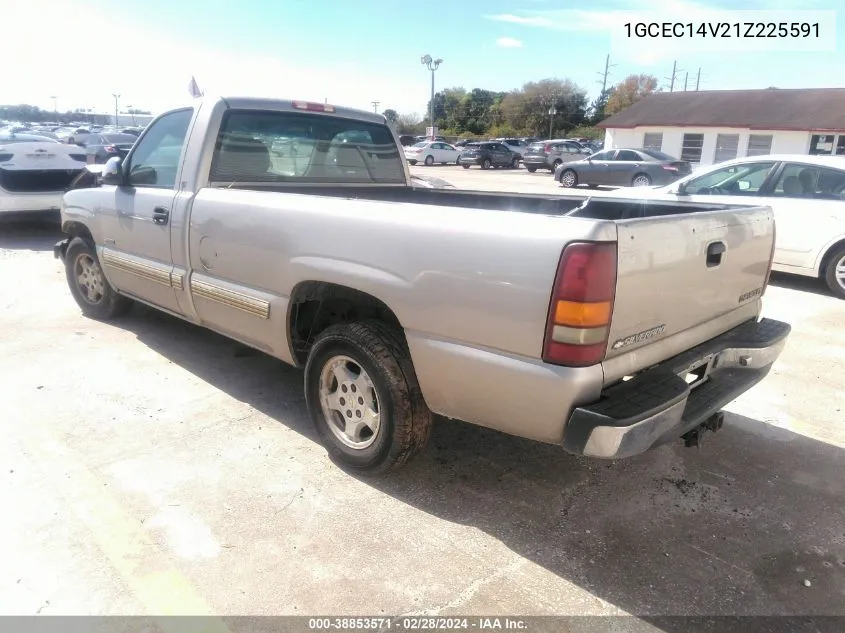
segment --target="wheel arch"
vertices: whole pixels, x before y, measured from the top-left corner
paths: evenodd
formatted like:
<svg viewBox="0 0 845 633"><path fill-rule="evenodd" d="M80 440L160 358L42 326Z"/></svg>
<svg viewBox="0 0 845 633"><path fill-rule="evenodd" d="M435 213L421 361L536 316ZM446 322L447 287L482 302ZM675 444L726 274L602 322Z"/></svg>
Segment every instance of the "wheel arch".
<svg viewBox="0 0 845 633"><path fill-rule="evenodd" d="M824 274L824 269L829 263L834 254L837 249L845 247L845 235L841 235L835 238L820 250L820 254L817 258L815 266L815 272L817 277L822 277Z"/></svg>
<svg viewBox="0 0 845 633"><path fill-rule="evenodd" d="M300 282L294 287L289 300L286 322L286 332L292 358L298 367L304 366L314 341L319 334L332 325L371 319L379 320L395 328L404 340L404 329L396 313L386 302L371 294L343 284L317 280L306 280Z"/></svg>

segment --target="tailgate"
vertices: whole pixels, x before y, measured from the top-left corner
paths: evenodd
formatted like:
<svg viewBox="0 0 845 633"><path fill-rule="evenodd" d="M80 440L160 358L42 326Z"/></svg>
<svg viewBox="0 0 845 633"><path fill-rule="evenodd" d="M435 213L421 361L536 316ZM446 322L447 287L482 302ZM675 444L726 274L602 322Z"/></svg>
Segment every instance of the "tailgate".
<svg viewBox="0 0 845 633"><path fill-rule="evenodd" d="M649 345L657 345L674 335L740 310L744 311L762 295L767 276L774 239L774 220L770 207L741 207L733 209L618 221L618 265L617 284L606 360ZM725 318L725 331L736 324L729 318ZM677 352L668 345L664 358Z"/></svg>

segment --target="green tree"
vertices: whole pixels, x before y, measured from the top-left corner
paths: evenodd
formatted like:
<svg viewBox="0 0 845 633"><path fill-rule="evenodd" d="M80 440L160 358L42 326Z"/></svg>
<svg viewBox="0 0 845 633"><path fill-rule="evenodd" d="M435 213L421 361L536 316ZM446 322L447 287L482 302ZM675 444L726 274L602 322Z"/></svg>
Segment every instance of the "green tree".
<svg viewBox="0 0 845 633"><path fill-rule="evenodd" d="M500 110L506 123L521 133L543 136L547 135L551 123L553 137L584 122L587 108L586 92L568 79L549 78L534 82L528 82L520 89L511 92L501 101ZM553 106L556 112L553 116L548 113Z"/></svg>
<svg viewBox="0 0 845 633"><path fill-rule="evenodd" d="M388 121L395 124L399 120L399 115L397 111L393 109L389 108L383 111L384 115Z"/></svg>
<svg viewBox="0 0 845 633"><path fill-rule="evenodd" d="M613 87L613 94L611 94L604 109L606 115L614 114L628 107L640 99L648 95L653 93L657 90L658 82L657 78L651 75L643 74L631 74Z"/></svg>
<svg viewBox="0 0 845 633"><path fill-rule="evenodd" d="M608 116L606 113L606 109L608 101L615 91L614 87L610 87L601 92L599 96L589 105L586 122L590 125L596 125Z"/></svg>
<svg viewBox="0 0 845 633"><path fill-rule="evenodd" d="M399 134L411 134L415 135L424 134L426 123L422 121L417 114L399 114L396 123L396 129Z"/></svg>

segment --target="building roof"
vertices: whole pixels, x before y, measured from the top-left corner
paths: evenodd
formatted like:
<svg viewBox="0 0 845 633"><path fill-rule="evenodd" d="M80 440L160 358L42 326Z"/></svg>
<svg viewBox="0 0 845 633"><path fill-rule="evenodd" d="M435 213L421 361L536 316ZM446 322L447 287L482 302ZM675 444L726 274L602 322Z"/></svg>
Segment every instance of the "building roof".
<svg viewBox="0 0 845 633"><path fill-rule="evenodd" d="M803 89L782 89L770 88L759 90L729 90L666 92L656 93L643 98L598 124L601 128L630 128L641 126L711 127L736 127L763 130L792 130L845 131L845 88Z"/></svg>

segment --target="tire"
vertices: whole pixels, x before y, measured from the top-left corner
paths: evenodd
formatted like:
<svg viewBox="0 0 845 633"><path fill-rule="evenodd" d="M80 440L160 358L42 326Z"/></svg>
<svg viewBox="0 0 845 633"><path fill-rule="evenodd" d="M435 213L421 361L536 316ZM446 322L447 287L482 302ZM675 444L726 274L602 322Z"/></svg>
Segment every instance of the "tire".
<svg viewBox="0 0 845 633"><path fill-rule="evenodd" d="M514 158L511 163L511 165L510 165L512 169L519 169L520 163L520 159L518 158Z"/></svg>
<svg viewBox="0 0 845 633"><path fill-rule="evenodd" d="M492 163L489 159L485 158L482 162L481 165L481 169L482 169L486 170L490 168Z"/></svg>
<svg viewBox="0 0 845 633"><path fill-rule="evenodd" d="M431 166L434 164L434 160L433 156L430 155L425 157L424 164L427 166Z"/></svg>
<svg viewBox="0 0 845 633"><path fill-rule="evenodd" d="M535 173L536 171L536 167L526 167L527 171L530 173Z"/></svg>
<svg viewBox="0 0 845 633"><path fill-rule="evenodd" d="M462 164L461 166L465 169L469 169L470 167L470 165L468 164Z"/></svg>
<svg viewBox="0 0 845 633"><path fill-rule="evenodd" d="M99 320L109 320L124 314L132 305L133 301L117 293L105 278L94 245L83 239L78 237L71 240L65 253L65 267L67 280L70 291L83 314L87 317Z"/></svg>
<svg viewBox="0 0 845 633"><path fill-rule="evenodd" d="M826 258L826 265L822 272L822 277L833 294L835 296L840 299L845 299L845 246L840 246L833 251Z"/></svg>
<svg viewBox="0 0 845 633"><path fill-rule="evenodd" d="M417 163L417 161L415 160L409 160L411 161L407 161L412 165L416 165Z"/></svg>
<svg viewBox="0 0 845 633"><path fill-rule="evenodd" d="M559 179L560 183L563 187L571 188L578 185L578 178L576 173L571 169L565 169L561 174Z"/></svg>
<svg viewBox="0 0 845 633"><path fill-rule="evenodd" d="M309 354L305 369L305 390L306 402L314 425L331 458L342 467L368 474L380 474L404 465L424 448L428 440L432 424L432 414L424 402L404 338L397 330L378 320L332 325L318 336ZM345 412L349 419L366 418L368 412L378 411L378 423L375 432L367 424L354 431L352 438L339 428L342 412L329 406L332 401L341 407L349 407ZM332 366L349 379L339 384ZM351 401L342 394L360 394Z"/></svg>
<svg viewBox="0 0 845 633"><path fill-rule="evenodd" d="M631 186L637 187L650 186L652 181L649 175L644 173L635 174L631 181Z"/></svg>

